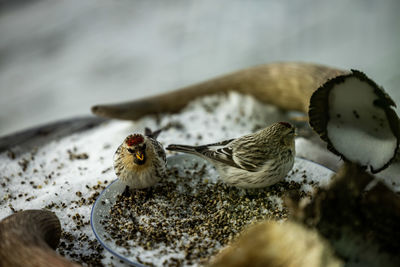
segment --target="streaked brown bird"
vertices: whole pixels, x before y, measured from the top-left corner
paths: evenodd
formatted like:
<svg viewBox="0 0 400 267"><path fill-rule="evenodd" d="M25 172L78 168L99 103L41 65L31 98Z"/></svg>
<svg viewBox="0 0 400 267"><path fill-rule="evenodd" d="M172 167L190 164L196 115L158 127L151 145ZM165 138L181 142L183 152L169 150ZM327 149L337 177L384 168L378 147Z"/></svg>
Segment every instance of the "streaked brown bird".
<svg viewBox="0 0 400 267"><path fill-rule="evenodd" d="M167 150L189 153L197 155L211 162L216 168L222 180L231 185L244 188L259 188L272 185L282 180L293 167L295 154L295 127L287 122L277 122L268 127L254 133L237 138L211 144L198 146L178 145L173 144L168 146Z"/></svg>
<svg viewBox="0 0 400 267"><path fill-rule="evenodd" d="M157 136L159 132L152 133L149 129L146 129L145 135L139 134L134 134L127 136L121 145L119 146L114 155L114 169L117 177L131 189L141 189L153 186L162 178L166 175L166 155L161 143L156 140Z"/></svg>

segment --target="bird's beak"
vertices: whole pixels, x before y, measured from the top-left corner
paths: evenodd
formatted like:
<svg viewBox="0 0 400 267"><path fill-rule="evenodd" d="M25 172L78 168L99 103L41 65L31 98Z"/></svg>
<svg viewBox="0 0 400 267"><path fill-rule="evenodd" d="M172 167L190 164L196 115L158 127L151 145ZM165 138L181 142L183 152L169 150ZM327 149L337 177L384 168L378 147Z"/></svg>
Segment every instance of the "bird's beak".
<svg viewBox="0 0 400 267"><path fill-rule="evenodd" d="M144 157L144 154L142 152L138 151L136 153L136 158L142 161L143 161Z"/></svg>

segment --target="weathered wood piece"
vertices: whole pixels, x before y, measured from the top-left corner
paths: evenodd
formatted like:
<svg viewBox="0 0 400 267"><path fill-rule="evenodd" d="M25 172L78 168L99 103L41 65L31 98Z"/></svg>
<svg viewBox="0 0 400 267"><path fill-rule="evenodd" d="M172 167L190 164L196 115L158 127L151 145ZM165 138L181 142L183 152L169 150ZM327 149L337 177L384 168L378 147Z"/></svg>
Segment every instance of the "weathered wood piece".
<svg viewBox="0 0 400 267"><path fill-rule="evenodd" d="M100 105L93 106L91 111L95 114L104 117L128 120L135 120L145 115L165 113L174 113L178 112L194 99L208 94L223 93L230 91L236 91L245 94L251 95L263 102L275 105L283 109L290 110L295 110L307 113L309 104L309 100L313 92L326 81L341 74L349 73L347 71L311 63L300 63L289 62L285 63L274 63L257 66L241 70L197 84L186 87L178 90L155 96L124 103Z"/></svg>
<svg viewBox="0 0 400 267"><path fill-rule="evenodd" d="M32 266L36 267L49 266L64 266L66 267L79 266L68 261L59 255L54 250L58 245L61 234L61 225L56 215L50 211L40 210L26 210L12 215L4 219L0 223L0 267L16 266Z"/></svg>

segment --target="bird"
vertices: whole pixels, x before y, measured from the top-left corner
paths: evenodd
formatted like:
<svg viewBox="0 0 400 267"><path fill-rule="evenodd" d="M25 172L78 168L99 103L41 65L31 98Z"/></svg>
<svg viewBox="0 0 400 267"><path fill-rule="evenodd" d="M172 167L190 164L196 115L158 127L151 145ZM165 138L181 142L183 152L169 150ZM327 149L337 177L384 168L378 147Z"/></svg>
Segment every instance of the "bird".
<svg viewBox="0 0 400 267"><path fill-rule="evenodd" d="M166 174L166 154L161 143L156 140L157 137L160 131L152 132L146 127L144 135L137 133L132 134L127 136L117 149L113 159L115 172L120 181L122 181L126 186L125 191L135 189L143 189L151 187L161 180Z"/></svg>
<svg viewBox="0 0 400 267"><path fill-rule="evenodd" d="M260 188L272 185L284 179L288 172L293 168L295 155L295 127L287 122L277 122L254 133L237 138L206 145L194 146L174 144L169 145L166 149L170 151L175 151L193 154L201 157L209 161L215 166L220 177L225 183L238 187L245 188Z"/></svg>

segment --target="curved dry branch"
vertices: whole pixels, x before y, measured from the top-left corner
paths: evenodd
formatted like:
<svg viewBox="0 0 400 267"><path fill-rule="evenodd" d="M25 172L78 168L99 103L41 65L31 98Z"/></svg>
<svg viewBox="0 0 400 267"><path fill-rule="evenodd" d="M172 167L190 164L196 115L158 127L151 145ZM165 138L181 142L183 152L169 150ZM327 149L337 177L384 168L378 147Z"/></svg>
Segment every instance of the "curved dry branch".
<svg viewBox="0 0 400 267"><path fill-rule="evenodd" d="M57 254L54 250L58 245L61 234L61 225L56 215L50 211L38 210L27 210L11 215L0 222L0 266L64 266L66 267L79 266L68 261Z"/></svg>
<svg viewBox="0 0 400 267"><path fill-rule="evenodd" d="M129 120L134 120L146 115L162 113L173 113L179 111L195 98L209 94L222 93L233 91L252 95L262 102L273 104L283 109L290 110L296 110L307 113L309 104L309 100L313 92L326 81L341 74L349 73L347 71L310 63L275 63L257 66L241 70L197 84L164 94L124 103L120 103L112 105L97 105L92 108L92 112L100 116L114 118Z"/></svg>

